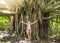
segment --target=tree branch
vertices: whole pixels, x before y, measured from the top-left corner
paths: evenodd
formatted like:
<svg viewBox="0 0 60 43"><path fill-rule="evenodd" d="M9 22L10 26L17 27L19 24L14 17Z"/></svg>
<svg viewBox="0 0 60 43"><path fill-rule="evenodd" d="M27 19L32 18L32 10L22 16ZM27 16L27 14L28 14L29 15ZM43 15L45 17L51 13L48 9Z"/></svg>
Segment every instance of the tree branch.
<svg viewBox="0 0 60 43"><path fill-rule="evenodd" d="M50 19L56 16L60 15L60 14L55 14L55 15L47 17L42 17L42 19Z"/></svg>

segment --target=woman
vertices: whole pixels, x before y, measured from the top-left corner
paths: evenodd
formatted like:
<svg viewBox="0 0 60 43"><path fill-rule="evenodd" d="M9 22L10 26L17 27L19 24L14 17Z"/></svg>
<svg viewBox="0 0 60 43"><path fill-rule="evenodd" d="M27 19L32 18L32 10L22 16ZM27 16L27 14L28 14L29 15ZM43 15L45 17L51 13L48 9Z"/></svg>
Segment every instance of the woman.
<svg viewBox="0 0 60 43"><path fill-rule="evenodd" d="M32 23L29 21L26 23L22 21L19 22L23 22L22 23L27 25L26 29L27 37L28 35L28 40L32 39L31 38L31 25L37 22L37 20Z"/></svg>

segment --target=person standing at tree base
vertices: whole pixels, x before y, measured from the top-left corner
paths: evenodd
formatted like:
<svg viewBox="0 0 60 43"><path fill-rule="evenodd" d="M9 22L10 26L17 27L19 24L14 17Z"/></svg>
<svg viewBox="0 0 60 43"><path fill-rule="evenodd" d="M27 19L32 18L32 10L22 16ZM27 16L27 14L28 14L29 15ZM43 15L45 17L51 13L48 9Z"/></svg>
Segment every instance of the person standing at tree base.
<svg viewBox="0 0 60 43"><path fill-rule="evenodd" d="M26 23L22 21L19 22L23 22L21 23L26 24L26 31L28 38L28 40L31 40L31 25L37 22L37 20L32 23L29 21Z"/></svg>

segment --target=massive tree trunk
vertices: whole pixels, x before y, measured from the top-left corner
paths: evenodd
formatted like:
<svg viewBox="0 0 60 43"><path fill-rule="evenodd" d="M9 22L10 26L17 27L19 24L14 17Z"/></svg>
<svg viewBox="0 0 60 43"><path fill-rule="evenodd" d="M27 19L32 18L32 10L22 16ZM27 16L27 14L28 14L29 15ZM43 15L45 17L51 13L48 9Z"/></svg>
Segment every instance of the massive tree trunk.
<svg viewBox="0 0 60 43"><path fill-rule="evenodd" d="M49 19L42 19L42 17L49 17L50 14L49 12L42 12L42 11L40 11L40 8L38 4L36 1L33 1L33 3L32 2L30 7L28 3L25 3L26 5L20 9L20 11L19 14L18 14L19 16L18 16L18 19L19 21L24 21L24 22L27 22L28 20L32 22L34 22L35 20L37 20L37 23L36 23L32 25L32 39L36 39L39 40L39 39L48 39L48 27L49 27ZM27 37L27 35L26 35L26 25L23 24L19 22L19 26L21 27L19 28L20 31L19 31L20 33L19 34L20 34L20 36L22 36L22 37ZM20 15L19 14L20 14Z"/></svg>

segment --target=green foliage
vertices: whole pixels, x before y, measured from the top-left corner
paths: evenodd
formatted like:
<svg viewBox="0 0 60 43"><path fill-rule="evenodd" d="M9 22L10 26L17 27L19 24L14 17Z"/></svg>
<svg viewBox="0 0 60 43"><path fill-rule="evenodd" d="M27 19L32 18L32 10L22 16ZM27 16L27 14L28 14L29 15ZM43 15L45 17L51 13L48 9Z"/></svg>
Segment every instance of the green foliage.
<svg viewBox="0 0 60 43"><path fill-rule="evenodd" d="M50 21L50 25L49 34L50 36L59 37L60 37L60 15L57 19L57 17L55 17Z"/></svg>
<svg viewBox="0 0 60 43"><path fill-rule="evenodd" d="M9 24L10 26L10 22L8 17L6 16L0 16L0 30L4 30L8 31L8 29L10 28Z"/></svg>

